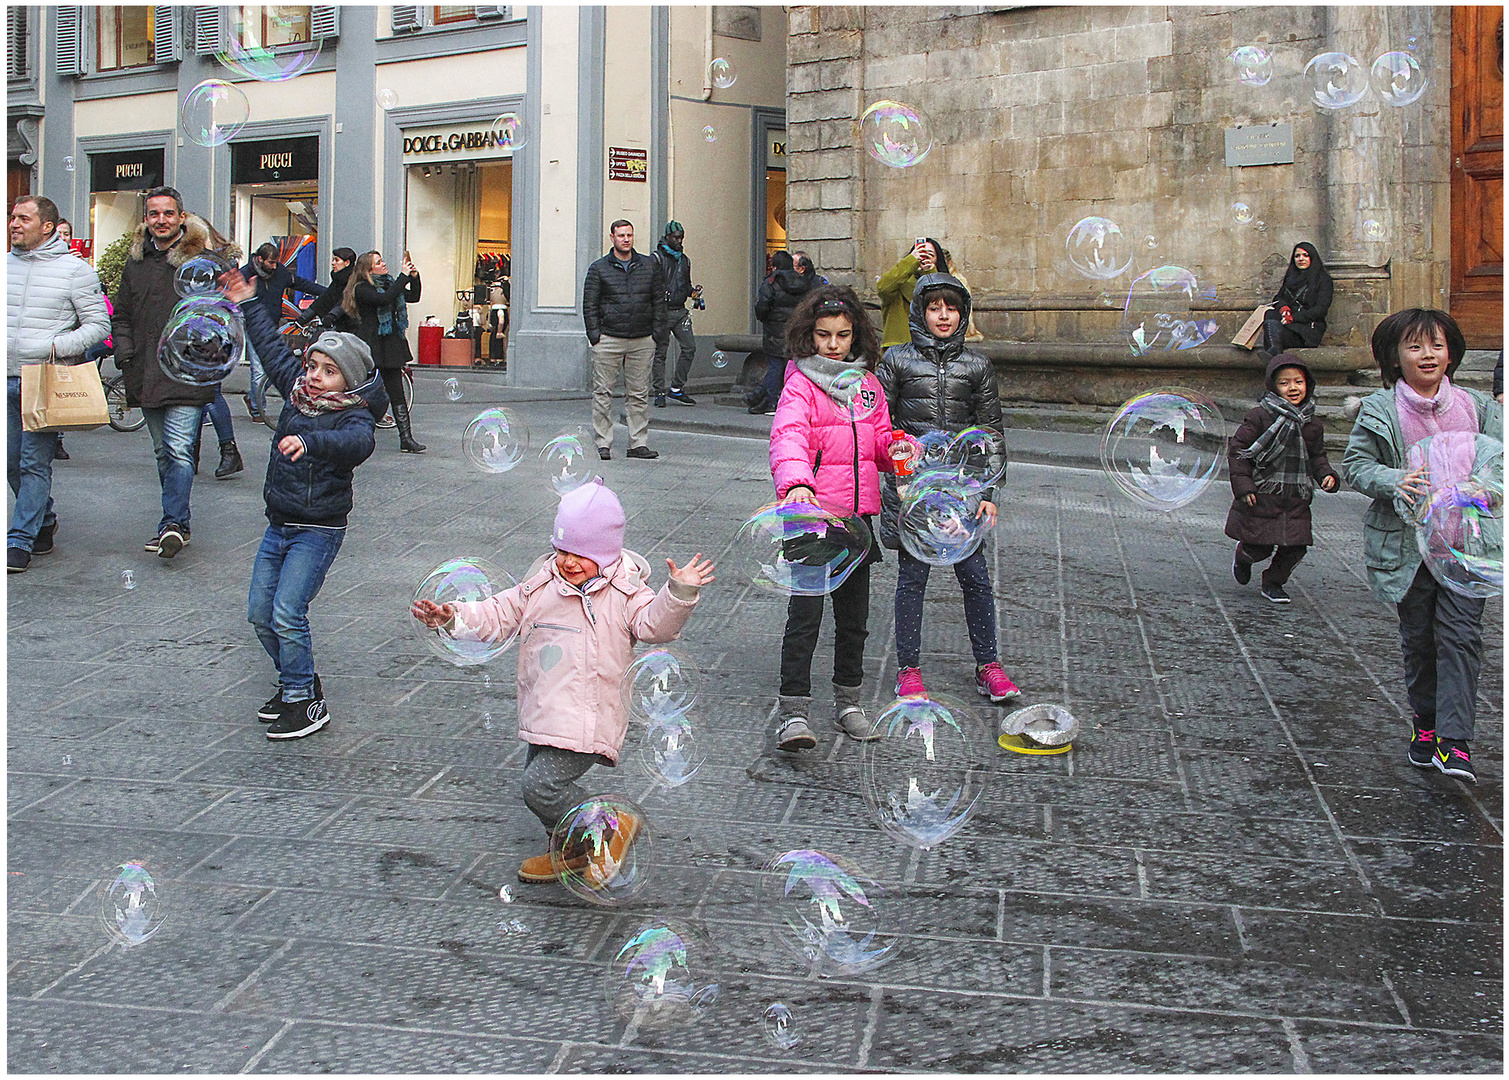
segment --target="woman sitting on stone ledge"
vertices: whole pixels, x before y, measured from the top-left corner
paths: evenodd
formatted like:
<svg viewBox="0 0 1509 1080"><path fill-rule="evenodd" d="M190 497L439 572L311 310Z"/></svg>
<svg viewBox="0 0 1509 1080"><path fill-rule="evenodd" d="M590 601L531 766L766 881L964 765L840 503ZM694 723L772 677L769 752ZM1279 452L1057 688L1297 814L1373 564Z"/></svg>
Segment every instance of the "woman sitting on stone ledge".
<svg viewBox="0 0 1509 1080"><path fill-rule="evenodd" d="M1334 288L1332 278L1325 269L1316 248L1307 241L1295 245L1288 269L1264 319L1262 354L1267 360L1288 349L1319 347L1326 328L1326 316L1332 303Z"/></svg>

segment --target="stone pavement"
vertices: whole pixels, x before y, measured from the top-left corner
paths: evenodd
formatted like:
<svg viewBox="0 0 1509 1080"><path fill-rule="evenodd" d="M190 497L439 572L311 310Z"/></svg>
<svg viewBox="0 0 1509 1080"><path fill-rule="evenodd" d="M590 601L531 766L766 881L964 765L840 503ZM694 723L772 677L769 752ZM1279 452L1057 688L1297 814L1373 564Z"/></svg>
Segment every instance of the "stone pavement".
<svg viewBox="0 0 1509 1080"><path fill-rule="evenodd" d="M532 460L500 477L467 466L458 437L487 394L473 383L450 405L425 381L415 427L430 453L401 457L391 430L360 472L351 532L311 616L333 722L322 733L286 744L268 743L252 713L271 692L271 666L244 620L246 580L262 528L260 490L267 431L237 417L247 474L196 483L192 546L170 563L141 552L159 514L147 432L71 434L54 483L62 522L55 552L8 581L8 1068L26 1072L846 1072L1500 1072L1502 1067L1502 603L1490 601L1474 789L1409 767L1395 617L1367 594L1360 565L1360 496L1317 496L1318 543L1291 583L1295 604L1277 610L1231 580L1223 488L1169 518L1132 507L1097 472L1014 463L991 551L1004 664L1030 701L1066 703L1086 729L1065 757L999 756L985 805L960 835L925 853L893 843L871 822L859 790L859 747L819 722L819 748L793 759L772 752L769 731L784 604L739 580L729 548L738 523L771 495L762 442L689 431L653 431L659 462L612 460L599 468L631 512L630 544L658 567L701 550L721 564L682 642L708 681L696 715L712 759L687 786L657 790L637 764L632 730L624 764L587 780L640 801L651 814L658 876L622 910L594 908L555 886L520 886L514 868L538 847L538 827L517 796L524 749L514 736L513 653L485 669L453 669L418 644L405 611L415 583L445 558L476 553L518 573L544 548L555 500ZM904 928L899 956L865 976L812 979L775 943L776 925L756 901L758 868L776 853L809 846L847 855L886 887L881 902ZM640 918L669 914L708 931L704 965L721 994L698 1024L653 1031L614 1018L602 990L609 961ZM171 912L161 931L136 949L111 945L99 922L100 877L130 858L148 861ZM941 571L929 591L923 665L929 687L968 694L971 665L956 584ZM875 572L866 696L880 706L893 675L891 556ZM510 392L540 444L562 425L587 421L586 402ZM775 1000L790 1005L799 1044L784 1051L763 1036L762 1011ZM815 670L819 716L826 716L829 628Z"/></svg>

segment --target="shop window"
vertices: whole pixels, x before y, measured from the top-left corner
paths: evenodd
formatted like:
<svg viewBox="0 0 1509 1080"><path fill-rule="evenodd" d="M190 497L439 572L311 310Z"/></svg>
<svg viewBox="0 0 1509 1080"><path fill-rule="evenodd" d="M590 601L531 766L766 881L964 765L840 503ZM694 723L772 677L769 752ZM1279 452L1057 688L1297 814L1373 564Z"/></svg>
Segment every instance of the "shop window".
<svg viewBox="0 0 1509 1080"><path fill-rule="evenodd" d="M110 71L149 65L155 62L154 55L155 27L154 8L147 6L105 6L98 8L96 71Z"/></svg>

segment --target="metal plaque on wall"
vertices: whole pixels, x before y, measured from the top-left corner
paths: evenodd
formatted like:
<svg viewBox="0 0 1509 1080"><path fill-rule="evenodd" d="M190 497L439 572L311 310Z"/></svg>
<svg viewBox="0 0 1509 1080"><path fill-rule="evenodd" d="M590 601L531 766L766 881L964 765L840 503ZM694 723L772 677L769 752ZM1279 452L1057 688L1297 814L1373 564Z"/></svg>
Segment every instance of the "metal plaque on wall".
<svg viewBox="0 0 1509 1080"><path fill-rule="evenodd" d="M647 182L648 162L648 152L644 149L617 147L609 147L609 180L636 182Z"/></svg>
<svg viewBox="0 0 1509 1080"><path fill-rule="evenodd" d="M1225 129L1225 163L1228 167L1294 163L1294 149L1293 126L1288 123L1277 123L1272 125L1244 126Z"/></svg>

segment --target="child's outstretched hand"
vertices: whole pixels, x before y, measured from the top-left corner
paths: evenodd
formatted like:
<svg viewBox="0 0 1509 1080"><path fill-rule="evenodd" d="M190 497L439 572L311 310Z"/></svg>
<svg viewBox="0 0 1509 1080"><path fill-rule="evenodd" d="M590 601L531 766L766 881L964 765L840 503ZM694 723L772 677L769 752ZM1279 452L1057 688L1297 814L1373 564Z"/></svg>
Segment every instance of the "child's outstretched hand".
<svg viewBox="0 0 1509 1080"><path fill-rule="evenodd" d="M450 604L441 605L429 600L418 600L413 603L411 610L412 615L430 629L436 629L448 622L454 615L454 607Z"/></svg>
<svg viewBox="0 0 1509 1080"><path fill-rule="evenodd" d="M256 293L256 286L246 279L241 273L239 269L233 269L221 275L218 279L222 293L230 302L239 303L255 298Z"/></svg>
<svg viewBox="0 0 1509 1080"><path fill-rule="evenodd" d="M1338 482L1335 476L1328 475L1321 480L1319 486L1328 493L1337 491L1338 486Z"/></svg>
<svg viewBox="0 0 1509 1080"><path fill-rule="evenodd" d="M1423 465L1408 472L1401 478L1396 486L1398 490L1411 505L1417 497L1428 497L1430 492L1427 466Z"/></svg>
<svg viewBox="0 0 1509 1080"><path fill-rule="evenodd" d="M994 503L988 500L982 500L976 514L976 519L985 518L987 527L994 527L997 521L998 513L998 508Z"/></svg>
<svg viewBox="0 0 1509 1080"><path fill-rule="evenodd" d="M695 554L685 566L678 568L672 559L667 558L667 563L672 579L682 584L693 587L700 587L715 580L713 573L714 567L712 560L702 558L700 552Z"/></svg>
<svg viewBox="0 0 1509 1080"><path fill-rule="evenodd" d="M278 442L278 451L291 461L296 462L305 454L306 447L302 439L296 435L287 435Z"/></svg>

